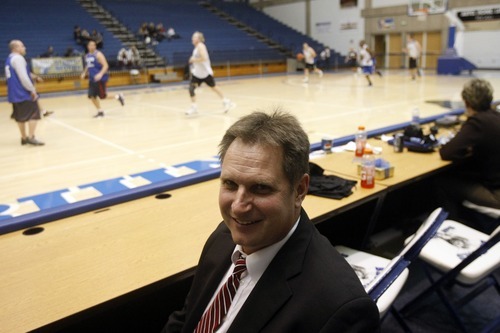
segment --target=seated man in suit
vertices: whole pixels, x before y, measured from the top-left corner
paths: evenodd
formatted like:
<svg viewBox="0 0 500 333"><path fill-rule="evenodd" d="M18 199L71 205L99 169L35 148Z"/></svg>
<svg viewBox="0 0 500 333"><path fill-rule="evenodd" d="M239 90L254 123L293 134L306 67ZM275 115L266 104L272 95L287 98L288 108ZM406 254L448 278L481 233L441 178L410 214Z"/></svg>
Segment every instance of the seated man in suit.
<svg viewBox="0 0 500 333"><path fill-rule="evenodd" d="M493 97L493 89L490 83L483 79L472 79L465 84L462 93L467 119L457 134L446 144L440 150L441 159L452 161L455 166L450 175L439 179L438 188L443 207L450 213L449 218L459 220L488 234L496 228L497 222L485 223L477 222L473 223L463 218L463 212L462 203L466 200L477 205L500 209L500 113L493 109L492 103Z"/></svg>
<svg viewBox="0 0 500 333"><path fill-rule="evenodd" d="M219 145L221 162L219 204L223 221L208 239L202 252L192 286L182 310L171 314L162 332L308 332L377 332L379 328L379 313L376 305L367 294L350 266L325 237L320 234L301 206L307 193L310 179L308 172L310 146L307 135L295 117L278 109L271 114L256 112L241 118L228 129Z"/></svg>

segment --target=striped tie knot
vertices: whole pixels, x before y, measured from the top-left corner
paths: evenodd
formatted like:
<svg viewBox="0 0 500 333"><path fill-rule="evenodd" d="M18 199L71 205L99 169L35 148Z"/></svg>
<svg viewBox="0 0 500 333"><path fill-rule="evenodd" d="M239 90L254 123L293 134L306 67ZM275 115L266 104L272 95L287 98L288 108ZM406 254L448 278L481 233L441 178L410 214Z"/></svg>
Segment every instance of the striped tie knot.
<svg viewBox="0 0 500 333"><path fill-rule="evenodd" d="M234 269L232 274L239 280L241 278L241 274L246 270L246 259L242 257L241 257L236 261Z"/></svg>

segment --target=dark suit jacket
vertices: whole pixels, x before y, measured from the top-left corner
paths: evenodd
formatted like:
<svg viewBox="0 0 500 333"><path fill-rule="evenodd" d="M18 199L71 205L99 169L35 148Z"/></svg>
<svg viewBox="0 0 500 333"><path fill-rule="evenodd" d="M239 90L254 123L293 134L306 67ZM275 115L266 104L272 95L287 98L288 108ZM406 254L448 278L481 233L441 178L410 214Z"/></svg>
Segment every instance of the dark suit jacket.
<svg viewBox="0 0 500 333"><path fill-rule="evenodd" d="M440 154L443 160L450 160L454 162L463 162L456 171L459 173L458 177L467 179L483 185L491 190L496 189L500 189L500 144L500 113L493 110L487 111L480 111L468 118L459 131L448 143L441 147Z"/></svg>
<svg viewBox="0 0 500 333"><path fill-rule="evenodd" d="M379 314L376 305L365 292L353 270L325 237L320 234L308 218L306 213L302 210L300 222L295 232L275 256L242 307L228 331L236 333L254 333L258 332L279 333L295 332L300 333L329 332L377 332L379 328ZM231 263L230 257L234 248L230 232L224 223L221 223L208 240L203 250L191 289L182 310L171 314L163 332L193 332L207 305Z"/></svg>

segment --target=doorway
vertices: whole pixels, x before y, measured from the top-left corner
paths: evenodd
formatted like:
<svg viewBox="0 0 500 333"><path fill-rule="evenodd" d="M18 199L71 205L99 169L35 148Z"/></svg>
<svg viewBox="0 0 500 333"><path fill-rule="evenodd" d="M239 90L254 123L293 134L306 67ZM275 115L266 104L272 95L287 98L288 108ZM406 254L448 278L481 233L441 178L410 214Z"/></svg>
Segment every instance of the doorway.
<svg viewBox="0 0 500 333"><path fill-rule="evenodd" d="M378 68L379 67L389 69L400 69L408 67L407 55L402 51L406 46L406 33L389 33L391 34L378 35L374 35L374 49ZM437 69L437 60L441 53L441 43L442 39L441 35L441 31L433 31L431 32L421 32L413 33L414 38L420 43L422 50L419 67L425 69Z"/></svg>

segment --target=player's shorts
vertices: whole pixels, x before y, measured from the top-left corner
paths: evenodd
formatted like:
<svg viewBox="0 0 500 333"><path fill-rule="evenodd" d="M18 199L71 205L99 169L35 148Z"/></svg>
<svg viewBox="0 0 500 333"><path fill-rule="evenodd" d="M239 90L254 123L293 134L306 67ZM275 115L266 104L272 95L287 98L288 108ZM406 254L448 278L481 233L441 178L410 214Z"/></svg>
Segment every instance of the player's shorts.
<svg viewBox="0 0 500 333"><path fill-rule="evenodd" d="M98 97L102 99L106 98L107 96L106 86L106 82L101 80L96 82L97 81L90 80L89 83L88 92L88 96L89 98L94 97L94 98Z"/></svg>
<svg viewBox="0 0 500 333"><path fill-rule="evenodd" d="M305 63L305 68L310 70L314 70L315 66L315 64Z"/></svg>
<svg viewBox="0 0 500 333"><path fill-rule="evenodd" d="M374 70L374 66L372 65L370 66L362 66L361 69L362 67L362 72L363 74L367 74L368 75L373 74Z"/></svg>
<svg viewBox="0 0 500 333"><path fill-rule="evenodd" d="M16 122L26 122L32 120L37 120L41 119L41 114L39 109L38 102L36 101L27 100L22 102L17 103L13 103L13 112L11 116Z"/></svg>
<svg viewBox="0 0 500 333"><path fill-rule="evenodd" d="M410 57L409 60L409 68L412 69L417 68L417 59L415 58Z"/></svg>
<svg viewBox="0 0 500 333"><path fill-rule="evenodd" d="M212 75L210 75L202 79L198 78L193 75L192 74L191 83L196 85L199 86L204 82L210 87L215 87L215 81Z"/></svg>

